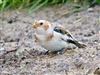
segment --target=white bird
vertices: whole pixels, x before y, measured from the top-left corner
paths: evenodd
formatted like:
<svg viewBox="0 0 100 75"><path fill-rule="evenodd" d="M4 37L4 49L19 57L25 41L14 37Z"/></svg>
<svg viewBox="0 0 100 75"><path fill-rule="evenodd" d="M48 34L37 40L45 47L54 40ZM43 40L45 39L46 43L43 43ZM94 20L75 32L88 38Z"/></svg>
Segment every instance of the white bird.
<svg viewBox="0 0 100 75"><path fill-rule="evenodd" d="M69 32L65 30L65 28L60 25L55 25L49 22L50 21L42 20L38 20L33 23L33 27L35 31L34 35L35 37L35 41L39 43L41 46L50 51L52 51L57 52L62 51L68 47L70 43L71 43L75 45L80 48L84 48L86 45L82 43L81 43L74 39L74 38Z"/></svg>

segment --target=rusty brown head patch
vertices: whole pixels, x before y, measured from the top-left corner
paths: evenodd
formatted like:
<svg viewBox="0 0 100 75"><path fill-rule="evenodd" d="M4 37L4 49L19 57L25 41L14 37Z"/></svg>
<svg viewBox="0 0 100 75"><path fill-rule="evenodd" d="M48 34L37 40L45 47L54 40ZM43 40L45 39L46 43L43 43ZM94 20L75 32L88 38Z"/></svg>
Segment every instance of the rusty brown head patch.
<svg viewBox="0 0 100 75"><path fill-rule="evenodd" d="M49 27L49 23L50 24L48 21L44 20L40 20L38 21L34 21L33 26L33 28L43 27L46 31Z"/></svg>

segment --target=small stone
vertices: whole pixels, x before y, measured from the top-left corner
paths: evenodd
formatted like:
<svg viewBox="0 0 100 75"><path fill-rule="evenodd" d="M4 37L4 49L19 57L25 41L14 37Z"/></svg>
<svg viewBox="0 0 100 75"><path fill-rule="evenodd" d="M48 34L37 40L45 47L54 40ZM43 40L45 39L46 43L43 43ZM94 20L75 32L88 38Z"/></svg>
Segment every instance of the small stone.
<svg viewBox="0 0 100 75"><path fill-rule="evenodd" d="M6 50L2 47L1 49L0 47L0 51L3 51Z"/></svg>
<svg viewBox="0 0 100 75"><path fill-rule="evenodd" d="M100 50L100 46L98 46L97 45L96 50Z"/></svg>
<svg viewBox="0 0 100 75"><path fill-rule="evenodd" d="M88 8L87 12L88 11L89 12L93 12L93 8Z"/></svg>
<svg viewBox="0 0 100 75"><path fill-rule="evenodd" d="M83 59L79 57L77 57L73 60L75 61L73 62L76 67L79 68L83 68L83 63L84 65Z"/></svg>
<svg viewBox="0 0 100 75"><path fill-rule="evenodd" d="M5 47L6 51L10 52L11 51L15 51L18 47L18 46L17 42L12 42L8 43L5 43Z"/></svg>
<svg viewBox="0 0 100 75"><path fill-rule="evenodd" d="M6 52L5 48L1 47L3 48L0 48L0 59L2 55Z"/></svg>

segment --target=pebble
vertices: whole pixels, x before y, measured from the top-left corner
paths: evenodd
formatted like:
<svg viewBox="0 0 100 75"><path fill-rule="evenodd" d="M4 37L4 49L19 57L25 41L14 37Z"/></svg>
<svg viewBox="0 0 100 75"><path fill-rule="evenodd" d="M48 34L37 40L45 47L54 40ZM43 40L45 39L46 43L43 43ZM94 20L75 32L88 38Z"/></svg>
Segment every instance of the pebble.
<svg viewBox="0 0 100 75"><path fill-rule="evenodd" d="M2 47L1 49L0 47L0 51L3 51L6 50Z"/></svg>
<svg viewBox="0 0 100 75"><path fill-rule="evenodd" d="M93 8L88 8L87 12L88 11L89 12L93 12L94 11Z"/></svg>

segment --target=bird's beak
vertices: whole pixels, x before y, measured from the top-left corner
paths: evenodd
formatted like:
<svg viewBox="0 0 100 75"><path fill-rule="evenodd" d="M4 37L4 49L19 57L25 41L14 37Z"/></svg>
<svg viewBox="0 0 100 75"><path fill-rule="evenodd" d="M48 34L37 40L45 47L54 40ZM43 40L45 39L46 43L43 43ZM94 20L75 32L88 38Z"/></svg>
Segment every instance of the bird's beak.
<svg viewBox="0 0 100 75"><path fill-rule="evenodd" d="M36 23L37 25L37 21L35 20L32 26L34 27L32 28L37 28Z"/></svg>
<svg viewBox="0 0 100 75"><path fill-rule="evenodd" d="M36 28L36 26L33 22L33 26L32 24L33 28Z"/></svg>

